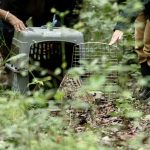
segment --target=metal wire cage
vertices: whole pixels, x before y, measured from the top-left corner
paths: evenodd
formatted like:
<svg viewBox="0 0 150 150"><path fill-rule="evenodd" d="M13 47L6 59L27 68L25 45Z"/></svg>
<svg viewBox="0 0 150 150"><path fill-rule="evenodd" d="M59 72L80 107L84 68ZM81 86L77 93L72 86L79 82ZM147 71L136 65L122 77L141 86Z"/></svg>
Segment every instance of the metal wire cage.
<svg viewBox="0 0 150 150"><path fill-rule="evenodd" d="M106 43L96 42L88 42L86 43L82 43L74 47L74 49L72 59L72 67L81 67L84 69L84 73L80 78L83 84L91 77L98 76L99 78L106 75L105 82L101 87L102 88L98 89L99 91L103 92L105 97L110 100L116 98L117 96L119 80L118 79L118 69L117 69L119 62L121 54L119 47L115 46L110 46ZM94 67L91 66L92 62L97 69L95 70L94 71Z"/></svg>

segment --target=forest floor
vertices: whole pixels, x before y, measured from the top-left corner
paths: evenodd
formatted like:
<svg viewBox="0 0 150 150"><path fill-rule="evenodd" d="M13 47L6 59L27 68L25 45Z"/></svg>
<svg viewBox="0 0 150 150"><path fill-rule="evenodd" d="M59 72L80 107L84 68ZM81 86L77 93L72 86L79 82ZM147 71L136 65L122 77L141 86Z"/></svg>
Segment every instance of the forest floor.
<svg viewBox="0 0 150 150"><path fill-rule="evenodd" d="M129 102L127 106L123 106L121 111L121 103L119 102L119 107L116 106L118 105L116 102L105 100L101 100L98 104L94 104L94 105L91 110L85 111L80 111L73 109L71 113L73 112L73 118L70 118L70 124L71 128L73 128L75 132L80 133L78 132L83 132L92 128L92 130L102 129L101 132L101 137L99 140L99 142L105 145L110 146L117 147L121 147L126 145L127 141L134 139L138 139L139 135L141 135L142 137L142 144L146 144L150 146L150 138L149 134L145 135L145 134L146 133L150 133L150 103L143 103L137 100L132 100L134 101ZM127 107L131 104L136 111L131 110L130 114L126 115L126 110L128 110L128 108ZM4 72L0 72L0 78L0 82L4 82L6 77L1 75ZM144 135L145 136L142 136L143 133ZM123 102L122 104L125 105Z"/></svg>
<svg viewBox="0 0 150 150"><path fill-rule="evenodd" d="M95 129L102 129L101 137L100 142L101 143L108 146L119 147L125 146L126 148L127 142L128 142L133 139L137 139L141 136L142 140L142 144L144 144L149 145L148 149L150 149L150 138L149 134L146 135L145 133L150 133L150 103L143 103L137 100L131 102L134 110L136 110L135 113L132 109L131 114L126 115L125 112L128 108L121 110L120 111L121 107L119 107L111 101L103 100L105 101L102 101L91 110L89 117L88 115L81 112L80 113L76 112L77 114L75 118L78 118L78 122L77 124L73 123L75 131L78 132L84 131L88 130L89 126L86 126L88 122L92 128ZM137 116L140 114L140 117ZM125 107L127 106L122 106ZM85 116L87 117L82 117Z"/></svg>

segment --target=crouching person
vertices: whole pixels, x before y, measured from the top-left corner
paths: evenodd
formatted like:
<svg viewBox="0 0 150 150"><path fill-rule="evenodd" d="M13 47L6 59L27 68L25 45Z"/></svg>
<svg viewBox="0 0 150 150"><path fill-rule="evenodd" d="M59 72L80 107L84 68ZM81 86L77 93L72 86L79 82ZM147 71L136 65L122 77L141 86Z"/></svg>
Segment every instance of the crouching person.
<svg viewBox="0 0 150 150"><path fill-rule="evenodd" d="M122 2L125 4L125 9L120 13L123 18L125 18L125 20L129 20L127 22L119 21L116 26L110 42L109 45L111 45L119 41L123 36L123 30L127 28L128 28L128 23L135 23L135 51L137 54L139 61L140 67L141 65L141 70L140 70L143 77L143 78L147 79L148 75L150 78L150 10L150 0L136 0L141 4L141 8L138 10L134 11L134 5L133 1L118 0L119 3ZM147 84L146 86L142 87L143 88L139 91L138 98L138 99L143 101L145 102L150 101L150 85ZM133 12L131 11L132 9L133 11Z"/></svg>

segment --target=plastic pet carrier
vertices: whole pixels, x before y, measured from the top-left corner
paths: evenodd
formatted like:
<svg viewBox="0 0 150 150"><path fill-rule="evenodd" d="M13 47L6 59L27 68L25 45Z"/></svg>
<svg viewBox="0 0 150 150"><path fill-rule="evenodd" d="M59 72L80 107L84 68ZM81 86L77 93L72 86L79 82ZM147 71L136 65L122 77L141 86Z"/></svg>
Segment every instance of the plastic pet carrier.
<svg viewBox="0 0 150 150"><path fill-rule="evenodd" d="M11 88L14 90L22 92L22 93L28 91L33 86L29 86L29 83L32 82L33 78L40 77L42 73L46 70L48 75L52 76L51 82L55 82L51 84L53 84L57 86L61 82L58 78L53 76L56 68L61 68L62 62L66 62L67 66L66 69L70 68L71 66L72 61L73 49L75 45L78 45L84 41L82 33L73 29L68 28L64 27L50 29L43 27L31 27L26 30L21 32L19 32L15 33L12 44L11 53L11 57L6 65L11 71ZM63 77L63 73L62 72L61 77ZM32 67L32 64L36 64L34 65ZM37 68L42 68L38 70Z"/></svg>

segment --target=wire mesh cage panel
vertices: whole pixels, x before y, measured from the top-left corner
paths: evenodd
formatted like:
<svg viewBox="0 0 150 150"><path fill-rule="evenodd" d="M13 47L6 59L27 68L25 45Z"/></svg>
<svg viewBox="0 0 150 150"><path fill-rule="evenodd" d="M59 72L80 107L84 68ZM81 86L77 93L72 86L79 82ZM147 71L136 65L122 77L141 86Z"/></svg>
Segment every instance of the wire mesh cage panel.
<svg viewBox="0 0 150 150"><path fill-rule="evenodd" d="M62 76L63 76L63 71L60 75L61 77L54 77L54 72L56 68L61 68L62 63L66 61L67 65L66 69L70 68L71 66L73 51L73 47L78 44L83 42L83 34L80 32L73 29L63 27L50 29L43 27L33 27L21 32L16 32L13 39L11 51L12 56L17 56L19 55L15 61L11 61L5 65L11 70L12 75L11 76L12 80L11 85L12 89L15 90L22 92L26 92L26 91L30 90L29 85L33 78L39 78L43 72L44 68L45 70L46 68L47 74L43 76L41 77L44 77L47 75L52 77L51 81L54 82L51 84L59 84L58 80L61 80ZM32 70L29 69L32 64L37 64L32 69ZM21 73L23 71L27 72L25 73L27 74L23 76Z"/></svg>
<svg viewBox="0 0 150 150"><path fill-rule="evenodd" d="M99 90L104 93L105 97L108 99L113 99L117 97L118 85L119 81L118 80L118 71L117 66L118 66L121 52L119 48L116 46L109 46L108 44L99 42L86 42L88 43L83 43L79 45L74 47L74 50L72 60L72 67L82 67L85 73L80 77L83 84L91 77L97 76L99 77L106 76L106 80Z"/></svg>

